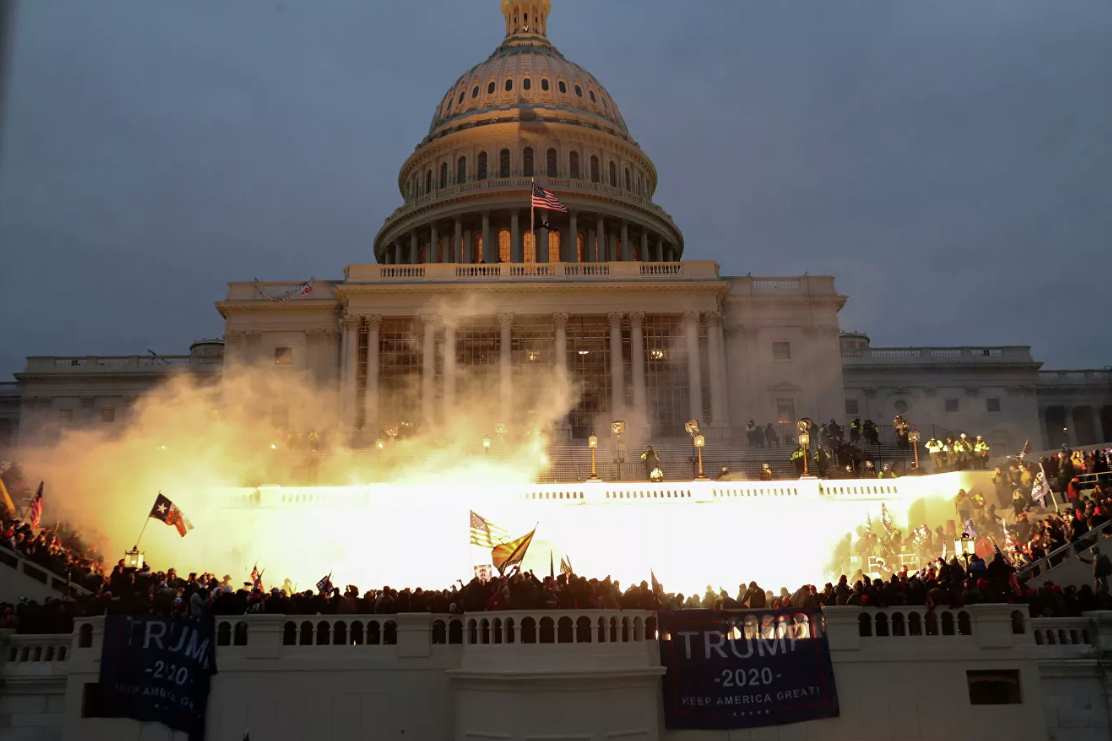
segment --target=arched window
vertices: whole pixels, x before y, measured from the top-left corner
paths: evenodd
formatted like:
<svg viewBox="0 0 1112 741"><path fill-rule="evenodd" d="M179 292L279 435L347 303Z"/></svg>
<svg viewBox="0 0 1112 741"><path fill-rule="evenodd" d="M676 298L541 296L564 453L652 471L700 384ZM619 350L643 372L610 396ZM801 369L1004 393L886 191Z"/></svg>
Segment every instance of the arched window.
<svg viewBox="0 0 1112 741"><path fill-rule="evenodd" d="M524 248L524 263L536 263L536 253L534 237L533 233L526 233L523 238Z"/></svg>
<svg viewBox="0 0 1112 741"><path fill-rule="evenodd" d="M471 97L473 99L478 97L479 91L480 89L478 85L475 85L473 88Z"/></svg>
<svg viewBox="0 0 1112 741"><path fill-rule="evenodd" d="M577 261L581 263L584 262L585 239L583 233L577 233L576 238L576 245Z"/></svg>
<svg viewBox="0 0 1112 741"><path fill-rule="evenodd" d="M448 184L448 166L447 162L442 162L441 164L439 182L439 187L442 189L446 188Z"/></svg>
<svg viewBox="0 0 1112 741"><path fill-rule="evenodd" d="M582 98L583 96L582 90L580 86L579 85L575 85L574 87L575 93L577 97Z"/></svg>
<svg viewBox="0 0 1112 741"><path fill-rule="evenodd" d="M561 233L555 229L549 231L548 242L548 259L550 263L556 263L561 262Z"/></svg>
<svg viewBox="0 0 1112 741"><path fill-rule="evenodd" d="M508 78L505 82L505 90L508 92L512 91L513 87L513 80Z"/></svg>
<svg viewBox="0 0 1112 741"><path fill-rule="evenodd" d="M499 174L500 178L506 178L510 177L510 149L502 149L500 153L500 167Z"/></svg>
<svg viewBox="0 0 1112 741"><path fill-rule="evenodd" d="M599 172L599 162L597 156L592 155L590 160L591 176L591 182L598 183L600 179Z"/></svg>
<svg viewBox="0 0 1112 741"><path fill-rule="evenodd" d="M483 252L482 233L476 233L473 238L473 263L483 263Z"/></svg>
<svg viewBox="0 0 1112 741"><path fill-rule="evenodd" d="M493 80L489 82L487 90L489 95L490 94L494 94L496 85L494 81Z"/></svg>
<svg viewBox="0 0 1112 741"><path fill-rule="evenodd" d="M465 91L461 91L458 97L458 99L457 104L462 104L465 96Z"/></svg>
<svg viewBox="0 0 1112 741"><path fill-rule="evenodd" d="M611 187L618 187L617 175L617 171L614 162L610 162L608 167L609 171L609 182Z"/></svg>
<svg viewBox="0 0 1112 741"><path fill-rule="evenodd" d="M541 83L541 90L547 92L550 88L549 82L546 78L542 78Z"/></svg>
<svg viewBox="0 0 1112 741"><path fill-rule="evenodd" d="M627 167L624 172L624 178L625 190L629 191L632 190L632 184L630 171Z"/></svg>
<svg viewBox="0 0 1112 741"><path fill-rule="evenodd" d="M487 179L488 169L487 163L488 157L486 152L481 152L478 157L478 170L477 179L481 181Z"/></svg>
<svg viewBox="0 0 1112 741"><path fill-rule="evenodd" d="M565 82L561 80L558 83L558 88L560 93L565 94L567 93L567 87Z"/></svg>
<svg viewBox="0 0 1112 741"><path fill-rule="evenodd" d="M589 96L592 103L597 103L597 100L595 94L593 90L589 91Z"/></svg>
<svg viewBox="0 0 1112 741"><path fill-rule="evenodd" d="M499 256L499 261L503 263L510 263L512 258L511 247L511 236L510 231L506 229L501 229L498 234Z"/></svg>
<svg viewBox="0 0 1112 741"><path fill-rule="evenodd" d="M553 148L549 148L546 153L546 175L550 178L555 178L558 176L557 171L557 151Z"/></svg>
<svg viewBox="0 0 1112 741"><path fill-rule="evenodd" d="M457 167L456 182L460 184L465 183L467 174L466 159L465 155L458 158Z"/></svg>
<svg viewBox="0 0 1112 741"><path fill-rule="evenodd" d="M580 179L579 155L578 152L572 151L569 155L569 167L571 179Z"/></svg>
<svg viewBox="0 0 1112 741"><path fill-rule="evenodd" d="M534 174L534 169L533 165L534 161L533 154L533 150L530 146L523 149L523 175L526 177L532 177Z"/></svg>
<svg viewBox="0 0 1112 741"><path fill-rule="evenodd" d="M433 187L432 173L432 169L428 169L426 174L425 191L426 194L431 192Z"/></svg>
<svg viewBox="0 0 1112 741"><path fill-rule="evenodd" d="M531 89L531 79L527 77L523 79L522 87L523 85L523 90L527 91Z"/></svg>

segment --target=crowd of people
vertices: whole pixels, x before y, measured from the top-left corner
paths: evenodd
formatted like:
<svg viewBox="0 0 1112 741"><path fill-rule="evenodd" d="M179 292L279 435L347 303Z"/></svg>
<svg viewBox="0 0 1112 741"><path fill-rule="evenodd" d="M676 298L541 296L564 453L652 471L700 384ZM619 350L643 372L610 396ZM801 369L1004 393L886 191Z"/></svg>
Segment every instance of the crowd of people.
<svg viewBox="0 0 1112 741"><path fill-rule="evenodd" d="M766 590L755 581L739 584L736 592L708 586L703 595L670 593L654 581L624 586L612 578L589 579L569 572L541 577L526 571L439 589L332 587L330 581L315 589L299 590L287 580L280 586L264 587L261 577L241 584L211 573L181 574L174 569L128 568L123 560L108 568L99 554L75 532L64 528L35 529L19 519L3 518L0 548L16 553L69 581L75 588L41 603L25 600L0 606L0 628L33 633L69 632L75 618L104 614L229 615L260 613L293 614L393 614L407 612L458 613L523 609L670 609L693 608L733 609L851 605L882 607L898 605L959 606L991 601L1027 605L1032 616L1075 616L1086 610L1112 608L1106 580L1112 575L1112 562L1100 551L1096 529L1109 519L1112 497L1098 480L1091 488L1081 486L1080 475L1109 473L1112 450L1082 454L1066 451L1036 464L1017 460L994 471L997 502L986 501L984 493L960 491L954 501L956 519L932 530L924 524L906 536L893 525L882 507L880 529L867 520L854 539L850 533L832 558L844 565L856 554L859 566L853 576L824 584ZM1093 585L1060 587L1047 583L1037 589L1025 587L1014 575L1025 563L1043 558L1070 541L1097 542L1092 554ZM1031 499L1039 469L1046 472L1049 488L1058 495L1058 503ZM975 542L974 553L955 552L954 543ZM1012 508L997 505L1010 499Z"/></svg>

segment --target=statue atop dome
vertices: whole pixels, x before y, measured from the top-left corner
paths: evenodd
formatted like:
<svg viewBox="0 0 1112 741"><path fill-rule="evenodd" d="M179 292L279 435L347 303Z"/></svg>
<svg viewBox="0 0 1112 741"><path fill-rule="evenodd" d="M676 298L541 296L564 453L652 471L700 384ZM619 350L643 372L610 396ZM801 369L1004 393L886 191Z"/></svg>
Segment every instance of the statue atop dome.
<svg viewBox="0 0 1112 741"><path fill-rule="evenodd" d="M551 0L502 0L501 8L506 21L506 37L525 34L536 35L546 38L547 24L547 17L551 10Z"/></svg>

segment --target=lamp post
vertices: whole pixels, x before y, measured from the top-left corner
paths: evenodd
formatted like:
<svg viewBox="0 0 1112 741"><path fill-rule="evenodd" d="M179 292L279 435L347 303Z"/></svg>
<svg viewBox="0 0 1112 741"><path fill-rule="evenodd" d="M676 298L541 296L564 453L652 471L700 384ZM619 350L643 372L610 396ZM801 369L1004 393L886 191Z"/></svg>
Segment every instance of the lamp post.
<svg viewBox="0 0 1112 741"><path fill-rule="evenodd" d="M144 553L138 549L136 544L131 550L125 551L125 557L124 562L126 568L138 570L142 568L144 559Z"/></svg>
<svg viewBox="0 0 1112 741"><path fill-rule="evenodd" d="M696 434L692 440L697 452L698 468L698 473L694 480L709 480L704 474L703 468L702 451L705 444L705 437L701 434Z"/></svg>
<svg viewBox="0 0 1112 741"><path fill-rule="evenodd" d="M622 441L622 435L625 430L625 421L618 420L611 423L611 431L616 437L616 461L618 472L618 480L622 481L622 465L624 462L624 455L625 447Z"/></svg>
<svg viewBox="0 0 1112 741"><path fill-rule="evenodd" d="M809 431L813 425L812 421L808 418L803 418L797 422L797 428L799 432L798 439L798 443L802 450L803 454L804 471L801 478L814 478L809 471L809 448L810 438Z"/></svg>
<svg viewBox="0 0 1112 741"><path fill-rule="evenodd" d="M699 434L700 430L699 423L697 420L690 420L684 424L685 431L692 437L693 447L695 447L694 442L695 436ZM696 459L698 452L693 449L693 453L691 460L694 470L696 462Z"/></svg>
<svg viewBox="0 0 1112 741"><path fill-rule="evenodd" d="M601 479L598 477L596 469L596 452L598 444L598 439L596 435L593 434L588 437L588 443L591 454L591 474L587 481L590 482L601 482Z"/></svg>
<svg viewBox="0 0 1112 741"><path fill-rule="evenodd" d="M491 438L488 436L484 436L482 439L482 445L484 450L484 454L489 458L489 451L491 444Z"/></svg>
<svg viewBox="0 0 1112 741"><path fill-rule="evenodd" d="M912 429L908 435L908 439L912 446L914 457L914 466L917 470L919 467L918 444L921 438L921 436L917 429Z"/></svg>

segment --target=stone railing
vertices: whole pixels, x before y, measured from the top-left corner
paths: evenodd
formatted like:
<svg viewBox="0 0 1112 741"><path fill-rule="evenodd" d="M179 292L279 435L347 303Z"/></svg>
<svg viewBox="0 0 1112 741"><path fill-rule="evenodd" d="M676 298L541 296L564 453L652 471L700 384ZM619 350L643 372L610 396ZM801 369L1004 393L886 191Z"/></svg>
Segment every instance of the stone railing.
<svg viewBox="0 0 1112 741"><path fill-rule="evenodd" d="M1053 647L1062 647L1068 649L1079 647L1095 650L1097 644L1093 620L1087 617L1071 618L1040 618L1029 621L1034 641L1038 646Z"/></svg>
<svg viewBox="0 0 1112 741"><path fill-rule="evenodd" d="M1086 370L1053 370L1039 371L1037 381L1038 386L1093 386L1105 389L1112 389L1112 370L1105 369L1101 370L1088 369Z"/></svg>
<svg viewBox="0 0 1112 741"><path fill-rule="evenodd" d="M68 672L67 662L71 648L72 636L67 634L53 635L10 635L2 649L6 652L3 673L5 677L36 678L63 676Z"/></svg>
<svg viewBox="0 0 1112 741"><path fill-rule="evenodd" d="M158 372L170 372L177 369L187 369L199 372L209 372L217 370L223 366L223 359L218 357L198 357L186 355L151 356L133 355L129 356L40 356L28 357L25 373L79 373L83 374L98 373L137 373L148 374Z"/></svg>
<svg viewBox="0 0 1112 741"><path fill-rule="evenodd" d="M0 568L11 569L36 581L48 588L60 594L65 594L69 589L77 593L86 594L88 590L70 582L65 578L48 570L44 567L29 560L20 553L7 548L0 548Z"/></svg>
<svg viewBox="0 0 1112 741"><path fill-rule="evenodd" d="M732 276L727 279L731 287L731 297L758 296L762 298L772 296L837 296L833 278L829 276L769 277Z"/></svg>
<svg viewBox="0 0 1112 741"><path fill-rule="evenodd" d="M632 261L600 263L508 263L486 264L434 263L418 265L396 265L364 264L348 266L346 275L348 283L471 282L552 280L644 281L667 280L704 281L718 280L718 264L711 261L698 261L679 263L649 263ZM246 299L238 287L228 297Z"/></svg>
<svg viewBox="0 0 1112 741"><path fill-rule="evenodd" d="M931 364L940 362L949 363L1033 363L1029 347L1021 346L1004 346L1002 347L914 347L843 349L841 356L849 364L866 364L877 361L894 364Z"/></svg>

